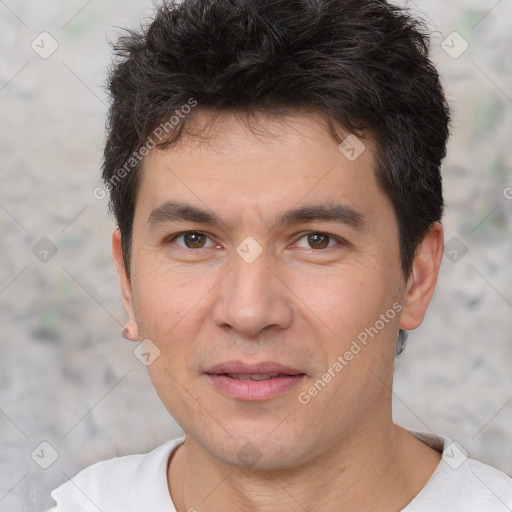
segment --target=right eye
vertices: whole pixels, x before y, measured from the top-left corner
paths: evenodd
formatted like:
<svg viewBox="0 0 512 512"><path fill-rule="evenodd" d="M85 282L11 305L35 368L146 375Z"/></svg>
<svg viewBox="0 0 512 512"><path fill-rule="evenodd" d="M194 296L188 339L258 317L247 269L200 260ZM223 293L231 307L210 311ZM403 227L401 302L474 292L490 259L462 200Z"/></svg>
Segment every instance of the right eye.
<svg viewBox="0 0 512 512"><path fill-rule="evenodd" d="M215 245L212 241L209 245L205 245L206 241L210 238L204 233L196 231L185 231L177 234L168 239L168 242L174 242L180 239L183 241L182 244L176 242L178 246L188 249L199 249L209 247L214 247Z"/></svg>

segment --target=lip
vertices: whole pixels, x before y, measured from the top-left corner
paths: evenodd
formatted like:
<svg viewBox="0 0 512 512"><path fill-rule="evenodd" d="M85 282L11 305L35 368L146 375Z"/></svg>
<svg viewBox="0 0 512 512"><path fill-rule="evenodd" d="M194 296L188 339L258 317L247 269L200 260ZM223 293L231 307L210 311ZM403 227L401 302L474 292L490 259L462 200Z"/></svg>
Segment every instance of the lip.
<svg viewBox="0 0 512 512"><path fill-rule="evenodd" d="M306 374L297 369L275 362L266 362L255 364L249 364L239 361L228 361L214 366L207 370L205 374L213 385L217 391L234 399L245 401L260 401L269 400L290 391L302 382ZM246 375L255 374L283 374L280 376L265 380L238 380L227 376L226 374L242 374Z"/></svg>
<svg viewBox="0 0 512 512"><path fill-rule="evenodd" d="M254 364L250 364L239 361L226 361L228 362L223 362L212 367L204 372L208 374L217 374L217 375L226 373L235 374L266 374L279 373L291 375L305 374L301 370L278 363L270 361Z"/></svg>

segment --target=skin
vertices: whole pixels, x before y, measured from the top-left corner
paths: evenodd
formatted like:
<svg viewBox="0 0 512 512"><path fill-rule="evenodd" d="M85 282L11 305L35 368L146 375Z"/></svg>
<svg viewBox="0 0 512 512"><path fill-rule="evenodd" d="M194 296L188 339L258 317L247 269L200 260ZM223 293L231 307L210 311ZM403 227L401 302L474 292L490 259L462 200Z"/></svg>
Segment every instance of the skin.
<svg viewBox="0 0 512 512"><path fill-rule="evenodd" d="M112 244L133 341L150 339L162 353L148 368L154 387L166 407L188 436L171 458L167 474L171 497L178 511L304 511L398 511L407 505L428 481L442 456L391 421L391 392L395 348L399 328L410 330L420 325L433 294L443 251L443 227L436 222L418 250L410 276L406 280L401 268L396 217L391 203L378 186L374 171L374 146L370 139L365 139L366 150L352 163L339 151L320 116L299 114L278 120L262 114L252 120L252 131L234 115L223 116L209 128L208 137L187 136L174 148L153 151L146 157L135 209L130 275L124 269L119 229L114 230ZM265 401L239 401L219 393L203 373L211 365L235 359L250 363L277 361L307 373L298 388ZM307 405L299 402L297 393L308 390L366 328L372 326L397 302L403 308ZM275 220L282 212L305 205L326 204L330 201L342 203L365 217L361 227L326 221L310 221L276 227ZM187 221L148 223L151 212L169 200L179 200L215 213L224 221L219 226ZM263 251L253 263L246 262L235 250L246 237L254 237ZM255 456L246 464L237 455L250 442ZM197 134L210 118L207 111L197 111ZM207 237L171 239L183 231L199 231ZM310 233L331 236L311 239Z"/></svg>

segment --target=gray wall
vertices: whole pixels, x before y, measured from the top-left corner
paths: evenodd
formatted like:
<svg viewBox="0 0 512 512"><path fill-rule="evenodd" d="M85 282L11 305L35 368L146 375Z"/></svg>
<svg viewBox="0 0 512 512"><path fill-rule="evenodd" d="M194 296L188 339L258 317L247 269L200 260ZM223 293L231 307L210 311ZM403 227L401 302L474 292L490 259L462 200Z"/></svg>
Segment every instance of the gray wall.
<svg viewBox="0 0 512 512"><path fill-rule="evenodd" d="M92 196L98 181L107 101L101 86L110 59L107 38L114 39L120 30L150 11L150 2L1 0L0 5L0 144L1 166L0 209L1 262L0 280L0 511L34 510L48 502L48 492L87 465L116 455L146 451L179 434L179 429L158 401L143 367L133 355L134 345L120 338L124 315L108 244L113 221L106 214L106 202ZM473 456L512 475L512 187L512 60L511 1L419 0L407 3L414 11L422 11L434 33L432 55L440 70L453 111L453 134L444 168L447 214L444 222L448 246L435 299L423 325L409 336L408 348L397 362L394 408L396 421L408 427L445 434L458 441ZM40 467L31 456L42 464L51 462L51 450L38 447L42 441L52 444L59 456L47 470ZM53 42L38 34L47 30L60 46L49 58L42 58L30 45L45 57Z"/></svg>

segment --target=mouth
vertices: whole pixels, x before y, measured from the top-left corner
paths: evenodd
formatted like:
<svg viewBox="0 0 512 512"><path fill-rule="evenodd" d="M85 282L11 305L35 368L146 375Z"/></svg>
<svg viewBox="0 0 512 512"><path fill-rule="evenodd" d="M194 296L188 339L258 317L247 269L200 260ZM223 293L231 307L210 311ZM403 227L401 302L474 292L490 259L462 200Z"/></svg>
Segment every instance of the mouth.
<svg viewBox="0 0 512 512"><path fill-rule="evenodd" d="M306 377L305 373L299 370L276 363L270 362L253 365L236 361L219 364L204 372L217 391L234 399L246 401L258 401L267 400L284 394L290 391Z"/></svg>
<svg viewBox="0 0 512 512"><path fill-rule="evenodd" d="M224 373L219 375L224 375L229 378L241 381L261 381L279 378L286 377L294 377L298 375L303 375L301 374L284 374L286 373L268 374L257 373L251 374L237 374L229 373L231 374Z"/></svg>
<svg viewBox="0 0 512 512"><path fill-rule="evenodd" d="M223 374L236 378L239 376L264 376L267 378L272 378L281 375L296 376L294 375L305 374L301 370L279 363L271 361L251 364L236 360L237 361L227 361L215 365L206 370L205 373L212 375L219 375Z"/></svg>

